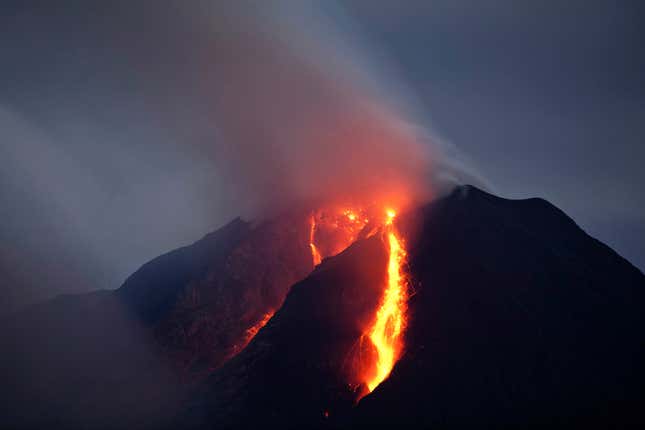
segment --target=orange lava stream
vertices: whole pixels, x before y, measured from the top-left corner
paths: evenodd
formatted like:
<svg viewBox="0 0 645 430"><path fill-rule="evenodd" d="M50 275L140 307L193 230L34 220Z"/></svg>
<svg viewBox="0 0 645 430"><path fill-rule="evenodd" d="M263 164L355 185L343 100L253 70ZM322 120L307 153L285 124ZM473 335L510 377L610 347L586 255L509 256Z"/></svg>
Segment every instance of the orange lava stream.
<svg viewBox="0 0 645 430"><path fill-rule="evenodd" d="M256 335L261 328L265 326L272 317L275 312L271 311L265 314L261 320L251 327L246 330L246 345Z"/></svg>
<svg viewBox="0 0 645 430"><path fill-rule="evenodd" d="M316 223L314 215L312 215L310 220L310 224L309 245L311 250L313 262L314 267L320 264L322 260L321 256L314 242L314 236L316 227Z"/></svg>
<svg viewBox="0 0 645 430"><path fill-rule="evenodd" d="M314 243L310 243L310 247L312 252L313 265L316 266L320 264L322 260L321 256Z"/></svg>
<svg viewBox="0 0 645 430"><path fill-rule="evenodd" d="M402 271L402 265L407 255L402 242L396 234L392 221L395 215L393 211L388 210L385 231L389 245L388 272L387 286L384 292L381 304L376 314L374 323L369 332L368 336L377 351L376 373L366 381L369 391L373 391L380 383L388 377L394 365L399 358L402 350L403 344L402 334L406 323L406 305L407 295L406 281Z"/></svg>
<svg viewBox="0 0 645 430"><path fill-rule="evenodd" d="M359 377L368 390L359 396L362 397L372 391L388 377L403 350L403 334L407 319L407 281L402 268L406 257L406 252L403 241L399 237L393 222L397 212L390 209L385 209L385 217L382 222L371 224L366 211L346 209L321 218L319 213L312 214L310 221L309 243L314 267L321 263L321 248L326 256L336 254L356 240L358 234L365 227L371 225L372 230L363 237L368 237L380 230L383 238L388 247L387 281L372 324L363 334L363 338L370 339L374 352L365 372ZM319 243L323 248L316 247L315 239L322 239L316 235L317 228L328 232L330 228L341 235L336 237L333 248L329 248L329 243Z"/></svg>
<svg viewBox="0 0 645 430"><path fill-rule="evenodd" d="M260 329L264 327L272 317L276 311L271 310L264 314L262 318L252 326L246 329L243 336L238 343L234 345L227 358L229 359L236 355L244 349L256 335Z"/></svg>

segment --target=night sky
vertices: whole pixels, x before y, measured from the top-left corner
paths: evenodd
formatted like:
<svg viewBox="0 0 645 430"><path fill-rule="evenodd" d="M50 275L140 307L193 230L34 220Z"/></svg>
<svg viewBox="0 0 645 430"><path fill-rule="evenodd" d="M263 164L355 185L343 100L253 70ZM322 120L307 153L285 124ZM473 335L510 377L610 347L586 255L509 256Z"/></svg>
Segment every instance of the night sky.
<svg viewBox="0 0 645 430"><path fill-rule="evenodd" d="M0 158L2 165L0 180L0 272L7 292L2 294L0 312L56 294L115 287L149 258L195 240L237 215L236 196L216 167L218 154L209 144L218 138L207 87L227 84L208 80L208 67L219 67L211 46L218 37L218 11L228 6L220 2L56 2L4 1L0 18ZM344 31L365 41L368 57L386 61L397 77L391 87L404 83L423 108L424 120L441 139L454 145L496 194L509 198L544 197L562 209L589 233L608 244L638 267L645 269L645 168L645 56L643 52L645 6L640 1L394 1L354 0L338 3L322 2L319 9ZM256 4L248 6L249 13L261 17Z"/></svg>

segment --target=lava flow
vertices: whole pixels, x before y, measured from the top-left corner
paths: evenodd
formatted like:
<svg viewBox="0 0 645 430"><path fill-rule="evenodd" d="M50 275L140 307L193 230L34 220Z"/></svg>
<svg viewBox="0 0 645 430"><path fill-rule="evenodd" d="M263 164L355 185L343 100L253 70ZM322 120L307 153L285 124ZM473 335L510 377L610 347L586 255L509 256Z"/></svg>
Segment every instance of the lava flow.
<svg viewBox="0 0 645 430"><path fill-rule="evenodd" d="M276 311L271 310L265 313L259 321L245 330L243 338L235 345L233 347L230 353L227 357L229 359L236 355L246 347L259 331L259 330L265 326L272 317Z"/></svg>
<svg viewBox="0 0 645 430"><path fill-rule="evenodd" d="M316 216L312 215L310 221L310 226L309 245L311 250L313 263L314 267L320 264L322 260L320 253L317 248L314 242L314 239L316 227L316 222L315 217Z"/></svg>
<svg viewBox="0 0 645 430"><path fill-rule="evenodd" d="M401 240L397 235L393 225L394 211L388 210L384 233L387 237L389 248L388 266L387 270L388 278L382 301L376 315L374 323L368 335L377 352L376 371L374 375L365 382L370 392L374 390L390 373L402 350L402 335L406 321L406 302L407 298L406 283L402 271L402 267L406 254Z"/></svg>
<svg viewBox="0 0 645 430"><path fill-rule="evenodd" d="M362 234L367 238L380 230L381 235L388 248L387 281L372 324L363 334L363 338L370 340L373 353L368 355L373 362L363 364L364 370L358 379L367 387L367 392L359 394L361 397L371 392L384 380L388 377L394 365L399 358L403 347L403 333L406 323L407 284L402 268L406 255L403 242L399 237L393 223L396 212L386 208L383 223L372 224L365 210L342 210L315 214L311 216L310 245L314 266L319 264L322 259L320 249L326 250L325 256L335 255L355 241ZM322 231L320 239L331 238L332 245L316 243L316 231L319 227ZM371 230L365 234L361 231L371 224ZM380 228L375 226L381 224Z"/></svg>

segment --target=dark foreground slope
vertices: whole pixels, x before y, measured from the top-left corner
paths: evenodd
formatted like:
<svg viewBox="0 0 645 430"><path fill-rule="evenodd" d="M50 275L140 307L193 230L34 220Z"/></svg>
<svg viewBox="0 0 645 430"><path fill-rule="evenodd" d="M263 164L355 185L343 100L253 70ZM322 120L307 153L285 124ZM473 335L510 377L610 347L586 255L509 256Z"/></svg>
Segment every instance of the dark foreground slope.
<svg viewBox="0 0 645 430"><path fill-rule="evenodd" d="M176 372L177 365L169 359L163 336L155 332L158 322L168 318L190 284L205 277L209 270L221 267L225 256L249 231L249 224L236 220L192 245L172 251L149 262L136 272L117 291L101 291L80 295L66 295L26 309L17 314L2 320L0 327L2 362L0 369L0 428L128 428L159 425L173 416L186 390Z"/></svg>
<svg viewBox="0 0 645 430"><path fill-rule="evenodd" d="M411 316L406 339L407 350L388 379L354 406L355 391L343 384L343 373L359 333L354 325L342 325L360 292L379 279L374 270L383 260L364 256L378 253L379 243L373 239L357 242L345 252L324 262L318 270L293 288L283 307L245 350L209 378L174 425L203 428L250 427L372 427L376 426L445 427L559 424L571 426L643 424L642 406L645 401L645 276L609 248L587 235L566 215L542 199L511 201L491 196L472 187L461 187L448 197L403 217L398 225L408 239L409 267L415 291L409 303Z"/></svg>

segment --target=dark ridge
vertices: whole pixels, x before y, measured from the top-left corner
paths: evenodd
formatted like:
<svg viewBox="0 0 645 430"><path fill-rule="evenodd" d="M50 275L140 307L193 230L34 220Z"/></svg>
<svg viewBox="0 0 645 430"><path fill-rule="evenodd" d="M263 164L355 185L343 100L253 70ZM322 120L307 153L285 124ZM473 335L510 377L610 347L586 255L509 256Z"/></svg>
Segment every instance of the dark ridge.
<svg viewBox="0 0 645 430"><path fill-rule="evenodd" d="M240 342L249 328L263 318L266 313L279 307L291 285L309 273L312 264L308 249L308 223L297 216L276 222L265 222L253 227L238 219L193 244L163 255L146 264L134 274L117 291L100 291L86 294L61 296L5 318L0 329L0 345L4 353L0 376L0 397L6 410L0 423L9 428L104 428L155 427L168 420L182 403L184 395L193 385L236 354L245 344Z"/></svg>
<svg viewBox="0 0 645 430"><path fill-rule="evenodd" d="M230 253L250 231L250 224L237 217L225 226L209 234L194 244L174 250L158 257L145 264L130 276L116 292L117 296L133 310L134 314L141 318L145 323L154 323L158 321L172 309L181 294L190 281L201 278L205 275L209 267L222 265L224 260Z"/></svg>
<svg viewBox="0 0 645 430"><path fill-rule="evenodd" d="M512 200L498 198L473 187L460 187L453 194L409 216L418 223L410 251L409 267L415 283L416 294L410 300L411 321L407 335L407 350L387 381L360 402L352 422L358 426L385 425L428 427L563 425L571 427L614 427L645 423L642 407L645 397L645 278L641 272L609 248L588 235L560 210L542 199Z"/></svg>

